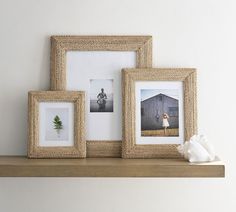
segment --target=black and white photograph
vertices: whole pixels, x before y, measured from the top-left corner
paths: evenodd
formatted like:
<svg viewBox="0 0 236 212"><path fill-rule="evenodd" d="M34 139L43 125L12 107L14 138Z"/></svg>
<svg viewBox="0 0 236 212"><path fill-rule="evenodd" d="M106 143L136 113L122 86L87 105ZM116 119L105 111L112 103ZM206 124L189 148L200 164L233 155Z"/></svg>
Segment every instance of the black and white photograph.
<svg viewBox="0 0 236 212"><path fill-rule="evenodd" d="M144 137L148 136L149 137L179 137L179 98L178 89L141 89L140 92L141 101L140 105L141 121L141 136Z"/></svg>
<svg viewBox="0 0 236 212"><path fill-rule="evenodd" d="M90 82L90 112L113 112L113 79L91 79Z"/></svg>
<svg viewBox="0 0 236 212"><path fill-rule="evenodd" d="M67 72L66 77L67 84L66 85L66 90L81 90L86 92L85 106L86 130L86 140L97 141L93 144L100 146L101 141L112 141L116 142L122 140L122 120L121 73L122 67L135 67L141 57L137 60L135 51L105 51L93 51L91 48L91 51L68 51L66 55L67 66L66 68ZM103 127L98 130L98 126L103 126ZM108 149L105 154L110 154ZM113 39L110 43L114 43ZM98 100L102 97L102 101ZM80 46L84 45L82 42ZM142 55L146 58L145 54ZM145 59L141 60L145 62ZM99 103L105 103L105 105Z"/></svg>

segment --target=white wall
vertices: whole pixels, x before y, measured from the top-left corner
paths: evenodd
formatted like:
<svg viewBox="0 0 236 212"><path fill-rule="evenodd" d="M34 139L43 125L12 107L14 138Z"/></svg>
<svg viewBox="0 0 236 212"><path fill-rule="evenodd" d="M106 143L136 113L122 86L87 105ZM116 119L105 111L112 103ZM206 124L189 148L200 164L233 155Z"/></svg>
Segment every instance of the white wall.
<svg viewBox="0 0 236 212"><path fill-rule="evenodd" d="M153 66L158 67L196 67L198 71L198 84L199 132L206 134L213 143L218 153L226 163L226 179L169 179L95 178L4 178L0 179L0 212L29 211L39 212L54 211L83 211L88 212L133 211L138 212L148 211L185 212L210 211L219 212L223 211L232 212L236 210L236 167L234 163L236 159L235 119L236 107L235 95L236 59L236 2L232 0L129 0L102 0L98 1L86 0L0 0L0 131L0 155L26 154L27 131L27 91L32 90L49 89L49 55L50 47L49 36L55 34L97 35L101 34L118 35L148 34L153 36Z"/></svg>

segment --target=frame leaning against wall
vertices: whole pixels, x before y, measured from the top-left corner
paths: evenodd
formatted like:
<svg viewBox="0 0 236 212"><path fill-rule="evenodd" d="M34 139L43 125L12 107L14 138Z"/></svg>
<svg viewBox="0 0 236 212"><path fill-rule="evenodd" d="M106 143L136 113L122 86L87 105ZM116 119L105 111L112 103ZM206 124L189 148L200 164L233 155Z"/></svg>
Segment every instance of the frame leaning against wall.
<svg viewBox="0 0 236 212"><path fill-rule="evenodd" d="M28 94L28 123L29 127L28 138L28 157L31 158L85 158L86 156L85 129L84 126L85 125L84 116L84 107L85 93L81 91L30 91ZM73 140L74 146L41 146L39 137L40 129L40 103L63 103L61 102L72 103L74 108L73 113Z"/></svg>
<svg viewBox="0 0 236 212"><path fill-rule="evenodd" d="M192 136L197 133L197 102L196 79L196 70L191 68L173 68L171 69L152 68L148 69L122 69L122 87L124 96L123 101L123 131L122 154L122 158L181 158L182 156L178 153L177 148L178 144L137 144L136 135L136 108L136 93L135 88L136 82L141 82L145 81L150 82L161 81L159 82L174 81L178 81L183 83L183 118L184 116L183 125L184 133L183 142L187 140Z"/></svg>
<svg viewBox="0 0 236 212"><path fill-rule="evenodd" d="M67 80L66 55L68 51L114 51L125 52L123 51L135 52L136 58L136 64L134 68L148 68L152 67L152 36L52 36L51 39L51 90L67 90ZM101 141L95 140L87 140L87 157L121 157L121 141L113 140L105 140Z"/></svg>

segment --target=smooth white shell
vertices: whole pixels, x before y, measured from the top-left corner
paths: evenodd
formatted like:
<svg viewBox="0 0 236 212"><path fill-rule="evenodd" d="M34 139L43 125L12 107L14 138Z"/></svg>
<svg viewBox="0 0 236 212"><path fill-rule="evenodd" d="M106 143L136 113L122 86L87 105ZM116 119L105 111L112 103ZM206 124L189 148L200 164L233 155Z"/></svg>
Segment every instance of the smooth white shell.
<svg viewBox="0 0 236 212"><path fill-rule="evenodd" d="M189 162L204 162L213 161L215 158L215 152L213 146L208 142L207 138L203 135L195 135L190 138L190 141L186 141L183 145L181 145L177 148L179 152L183 155L185 159L189 160Z"/></svg>

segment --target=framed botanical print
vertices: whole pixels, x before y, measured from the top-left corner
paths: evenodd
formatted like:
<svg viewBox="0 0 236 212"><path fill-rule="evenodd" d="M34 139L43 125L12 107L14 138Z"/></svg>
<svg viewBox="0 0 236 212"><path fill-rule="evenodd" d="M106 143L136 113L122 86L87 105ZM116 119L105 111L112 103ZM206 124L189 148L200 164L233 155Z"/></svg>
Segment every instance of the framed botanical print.
<svg viewBox="0 0 236 212"><path fill-rule="evenodd" d="M87 157L121 157L122 123L122 107L121 80L121 69L125 67L128 68L146 68L152 66L152 36L51 36L51 90L82 90L86 92L85 105L86 134L87 146Z"/></svg>
<svg viewBox="0 0 236 212"><path fill-rule="evenodd" d="M84 117L84 92L72 91L31 91L28 95L28 121L29 127L28 150L28 157L33 158L82 158L86 157L86 144L85 140Z"/></svg>
<svg viewBox="0 0 236 212"><path fill-rule="evenodd" d="M196 73L195 69L156 69L152 68L150 69L125 69L122 71L123 105L123 132L122 157L127 158L176 158L181 157L176 148L178 145L183 143L196 133L197 129L197 116L196 93Z"/></svg>

